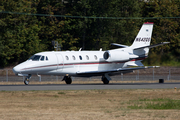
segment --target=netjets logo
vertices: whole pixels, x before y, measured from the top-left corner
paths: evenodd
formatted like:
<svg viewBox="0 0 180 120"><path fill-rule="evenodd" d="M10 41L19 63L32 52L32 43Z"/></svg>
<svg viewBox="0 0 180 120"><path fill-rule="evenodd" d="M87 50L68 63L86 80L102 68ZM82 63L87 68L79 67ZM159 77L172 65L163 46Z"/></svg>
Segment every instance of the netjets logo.
<svg viewBox="0 0 180 120"><path fill-rule="evenodd" d="M152 38L136 38L136 40L134 41L139 42L150 42L150 39Z"/></svg>

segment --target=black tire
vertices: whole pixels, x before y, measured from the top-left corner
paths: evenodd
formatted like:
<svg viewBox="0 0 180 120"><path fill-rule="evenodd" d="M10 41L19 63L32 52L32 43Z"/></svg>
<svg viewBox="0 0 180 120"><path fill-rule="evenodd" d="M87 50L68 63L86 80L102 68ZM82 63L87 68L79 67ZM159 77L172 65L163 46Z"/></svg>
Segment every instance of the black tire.
<svg viewBox="0 0 180 120"><path fill-rule="evenodd" d="M109 84L109 80L105 77L103 75L102 80L104 84Z"/></svg>
<svg viewBox="0 0 180 120"><path fill-rule="evenodd" d="M66 84L71 84L72 82L72 81L71 77L67 77L69 78L65 78L67 79L65 80Z"/></svg>
<svg viewBox="0 0 180 120"><path fill-rule="evenodd" d="M107 80L103 80L104 85L105 84L109 84L109 81L106 79Z"/></svg>
<svg viewBox="0 0 180 120"><path fill-rule="evenodd" d="M27 78L24 80L24 84L27 85L29 84L29 80Z"/></svg>

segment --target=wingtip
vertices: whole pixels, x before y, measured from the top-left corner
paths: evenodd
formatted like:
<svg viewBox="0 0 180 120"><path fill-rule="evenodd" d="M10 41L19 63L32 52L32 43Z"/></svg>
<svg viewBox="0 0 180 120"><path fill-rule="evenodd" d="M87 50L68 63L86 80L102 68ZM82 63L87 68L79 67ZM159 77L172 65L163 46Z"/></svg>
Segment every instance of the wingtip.
<svg viewBox="0 0 180 120"><path fill-rule="evenodd" d="M162 44L169 44L171 42L162 42Z"/></svg>

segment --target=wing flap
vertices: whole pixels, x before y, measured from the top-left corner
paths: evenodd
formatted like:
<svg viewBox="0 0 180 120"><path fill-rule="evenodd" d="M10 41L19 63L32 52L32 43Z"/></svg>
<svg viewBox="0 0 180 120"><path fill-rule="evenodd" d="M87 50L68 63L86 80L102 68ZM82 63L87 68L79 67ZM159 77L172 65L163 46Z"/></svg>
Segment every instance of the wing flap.
<svg viewBox="0 0 180 120"><path fill-rule="evenodd" d="M141 67L127 68L121 68L117 69L107 70L93 71L84 71L80 72L80 71L75 73L78 75L82 75L91 74L102 74L116 72L128 72L128 71L132 72L134 70L143 69L152 68L156 68L160 66L143 66L145 67Z"/></svg>
<svg viewBox="0 0 180 120"><path fill-rule="evenodd" d="M107 70L93 71L83 71L79 72L81 71L75 73L78 75L89 74L103 74L111 72L118 72L117 69L113 69L111 70Z"/></svg>
<svg viewBox="0 0 180 120"><path fill-rule="evenodd" d="M152 68L156 68L160 66L143 66L145 67L141 67L129 68L121 68L117 70L119 71L123 71L134 70L145 69Z"/></svg>

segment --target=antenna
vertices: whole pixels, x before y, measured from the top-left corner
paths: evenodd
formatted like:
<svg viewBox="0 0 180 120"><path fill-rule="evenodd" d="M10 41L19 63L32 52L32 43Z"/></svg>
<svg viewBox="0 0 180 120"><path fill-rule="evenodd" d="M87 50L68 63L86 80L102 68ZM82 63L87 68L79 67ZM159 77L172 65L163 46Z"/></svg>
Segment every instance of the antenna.
<svg viewBox="0 0 180 120"><path fill-rule="evenodd" d="M78 50L81 51L83 49L81 48Z"/></svg>

